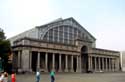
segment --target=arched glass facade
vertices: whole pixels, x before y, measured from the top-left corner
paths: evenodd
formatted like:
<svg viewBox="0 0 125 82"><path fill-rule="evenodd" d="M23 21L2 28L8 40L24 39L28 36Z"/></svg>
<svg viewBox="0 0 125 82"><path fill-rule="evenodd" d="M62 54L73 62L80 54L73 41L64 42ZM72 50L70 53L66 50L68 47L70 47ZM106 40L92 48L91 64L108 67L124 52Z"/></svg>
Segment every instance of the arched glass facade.
<svg viewBox="0 0 125 82"><path fill-rule="evenodd" d="M46 32L45 36L44 34L43 40L46 40L50 42L54 42L68 44L74 45L75 43L75 39L84 39L84 33L81 32L78 28L66 25L61 26L55 27L54 27L48 30L50 31Z"/></svg>

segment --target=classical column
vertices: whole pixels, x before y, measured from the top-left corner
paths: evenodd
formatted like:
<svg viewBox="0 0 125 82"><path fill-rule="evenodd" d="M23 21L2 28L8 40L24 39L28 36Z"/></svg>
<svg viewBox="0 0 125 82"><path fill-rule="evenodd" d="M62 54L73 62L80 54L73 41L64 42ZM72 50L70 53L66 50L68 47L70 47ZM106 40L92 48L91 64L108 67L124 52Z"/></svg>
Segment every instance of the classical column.
<svg viewBox="0 0 125 82"><path fill-rule="evenodd" d="M96 57L94 57L95 61L94 60L95 64L95 70L96 72L96 67L97 69L96 64Z"/></svg>
<svg viewBox="0 0 125 82"><path fill-rule="evenodd" d="M21 67L21 60L20 62L21 58L21 53L22 52L18 51L18 69L22 68Z"/></svg>
<svg viewBox="0 0 125 82"><path fill-rule="evenodd" d="M82 72L81 69L81 54L79 57L79 71Z"/></svg>
<svg viewBox="0 0 125 82"><path fill-rule="evenodd" d="M88 65L90 71L91 69L91 63L90 56L88 56Z"/></svg>
<svg viewBox="0 0 125 82"><path fill-rule="evenodd" d="M32 51L30 51L29 54L29 69L31 73L32 71Z"/></svg>
<svg viewBox="0 0 125 82"><path fill-rule="evenodd" d="M98 59L99 64L98 62L99 66L99 72L101 69L100 58L99 56Z"/></svg>
<svg viewBox="0 0 125 82"><path fill-rule="evenodd" d="M53 52L52 57L52 70L55 71L55 54Z"/></svg>
<svg viewBox="0 0 125 82"><path fill-rule="evenodd" d="M62 65L61 60L62 62L61 54L59 54L59 72L62 72L62 66L61 68Z"/></svg>
<svg viewBox="0 0 125 82"><path fill-rule="evenodd" d="M112 58L110 59L111 61L111 72L112 70Z"/></svg>
<svg viewBox="0 0 125 82"><path fill-rule="evenodd" d="M45 71L48 72L48 54L46 52L45 57Z"/></svg>
<svg viewBox="0 0 125 82"><path fill-rule="evenodd" d="M91 57L90 55L91 63L91 72L93 68L93 66L92 55Z"/></svg>
<svg viewBox="0 0 125 82"><path fill-rule="evenodd" d="M105 70L104 65L104 58L102 58L102 70L104 71Z"/></svg>
<svg viewBox="0 0 125 82"><path fill-rule="evenodd" d="M114 58L112 58L112 71L116 71L114 69Z"/></svg>
<svg viewBox="0 0 125 82"><path fill-rule="evenodd" d="M21 51L18 51L18 72L21 72Z"/></svg>
<svg viewBox="0 0 125 82"><path fill-rule="evenodd" d="M37 70L40 70L40 52L38 52L37 59Z"/></svg>
<svg viewBox="0 0 125 82"><path fill-rule="evenodd" d="M109 71L111 71L111 58L109 58Z"/></svg>
<svg viewBox="0 0 125 82"><path fill-rule="evenodd" d="M65 72L68 72L68 61L67 58L68 60L68 55L65 55Z"/></svg>
<svg viewBox="0 0 125 82"><path fill-rule="evenodd" d="M80 72L79 69L79 56L77 54L77 65L76 72Z"/></svg>
<svg viewBox="0 0 125 82"><path fill-rule="evenodd" d="M106 71L108 71L107 60L107 58L105 58L106 66Z"/></svg>
<svg viewBox="0 0 125 82"><path fill-rule="evenodd" d="M71 55L71 72L73 72L73 55Z"/></svg>

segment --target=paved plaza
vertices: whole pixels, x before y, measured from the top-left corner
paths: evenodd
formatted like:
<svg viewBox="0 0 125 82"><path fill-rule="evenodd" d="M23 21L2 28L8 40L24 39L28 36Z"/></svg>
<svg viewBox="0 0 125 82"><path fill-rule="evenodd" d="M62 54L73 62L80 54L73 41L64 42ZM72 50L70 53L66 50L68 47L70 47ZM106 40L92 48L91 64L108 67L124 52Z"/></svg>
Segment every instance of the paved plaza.
<svg viewBox="0 0 125 82"><path fill-rule="evenodd" d="M77 74L79 73L76 74L72 73L74 74L69 73L71 74L67 73L69 74L64 73L62 74L56 74L56 78L55 82L125 82L125 73L100 73L86 74ZM35 74L26 74L22 75L23 74L15 76L17 77L17 81L15 82L35 82ZM41 74L41 78L40 82L50 82L50 79L49 74L45 73L47 74L43 73L45 74Z"/></svg>

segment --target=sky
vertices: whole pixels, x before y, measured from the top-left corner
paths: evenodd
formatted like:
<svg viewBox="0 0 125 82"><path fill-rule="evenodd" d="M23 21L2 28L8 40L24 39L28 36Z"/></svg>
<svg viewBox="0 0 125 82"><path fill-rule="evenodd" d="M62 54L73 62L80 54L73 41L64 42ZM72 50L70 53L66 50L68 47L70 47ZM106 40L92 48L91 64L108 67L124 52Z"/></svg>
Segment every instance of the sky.
<svg viewBox="0 0 125 82"><path fill-rule="evenodd" d="M4 31L7 38L9 38L18 34L25 31L35 27L35 26L39 26L45 24L54 20L58 18L63 18L63 19L67 18L72 17L77 21L88 31L96 38L96 47L99 48L108 49L112 50L125 51L125 37L124 39L125 33L125 0L0 0L0 29L1 27Z"/></svg>

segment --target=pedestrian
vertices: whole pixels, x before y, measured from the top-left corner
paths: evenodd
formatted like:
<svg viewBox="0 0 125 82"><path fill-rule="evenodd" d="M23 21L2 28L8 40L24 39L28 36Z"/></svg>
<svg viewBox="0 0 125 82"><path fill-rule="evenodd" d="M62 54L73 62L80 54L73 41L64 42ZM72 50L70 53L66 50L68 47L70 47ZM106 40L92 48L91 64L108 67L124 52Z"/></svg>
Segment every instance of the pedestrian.
<svg viewBox="0 0 125 82"><path fill-rule="evenodd" d="M11 77L11 82L15 82L16 80L15 72L12 72Z"/></svg>
<svg viewBox="0 0 125 82"><path fill-rule="evenodd" d="M2 73L0 73L0 82L3 82Z"/></svg>
<svg viewBox="0 0 125 82"><path fill-rule="evenodd" d="M40 82L40 72L38 70L36 73L36 82Z"/></svg>
<svg viewBox="0 0 125 82"><path fill-rule="evenodd" d="M6 72L4 72L4 75L3 82L8 82L8 73Z"/></svg>
<svg viewBox="0 0 125 82"><path fill-rule="evenodd" d="M55 80L55 75L54 71L52 71L50 72L51 82L54 82Z"/></svg>
<svg viewBox="0 0 125 82"><path fill-rule="evenodd" d="M0 82L3 82L4 78L4 73L3 71L0 75Z"/></svg>

